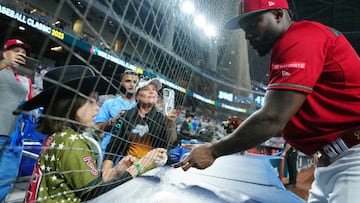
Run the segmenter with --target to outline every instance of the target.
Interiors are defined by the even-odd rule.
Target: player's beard
[[[261,35],[254,40],[250,40],[250,43],[253,48],[258,52],[259,56],[264,56],[268,54],[271,50],[273,46],[276,42],[279,36],[271,26],[268,26]]]

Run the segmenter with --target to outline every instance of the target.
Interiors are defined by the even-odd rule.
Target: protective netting
[[[77,65],[84,65],[90,67],[94,73],[110,80],[119,80],[121,74],[128,69],[135,71],[144,77],[157,78],[162,82],[164,87],[175,89],[175,107],[178,111],[177,125],[181,125],[185,112],[193,112],[202,123],[202,127],[221,138],[225,133],[221,122],[234,115],[245,118],[260,106],[264,90],[263,80],[255,81],[250,80],[249,64],[247,43],[243,31],[227,31],[222,28],[225,21],[237,13],[238,0],[201,0],[193,2],[192,6],[184,7],[188,2],[184,0],[66,0],[6,0],[1,2],[0,16],[2,29],[2,39],[6,40],[15,36],[20,37],[33,47],[30,56],[38,61],[37,75],[43,70],[51,69],[58,66]],[[164,146],[156,143],[167,143],[169,149],[175,147],[179,142],[169,144],[167,139],[161,138],[155,133],[150,133],[150,139],[156,139],[154,146]],[[122,142],[130,144],[138,140],[125,139],[121,134],[111,135],[117,138]],[[36,94],[42,91],[41,83],[36,83],[36,75],[33,82]],[[158,123],[158,118],[153,118],[152,123],[160,131],[166,128]],[[62,119],[72,123],[71,118],[53,118]],[[127,119],[123,121],[134,127]],[[41,117],[47,117],[46,113],[42,113]],[[69,173],[73,171],[65,171],[60,174]],[[71,91],[78,91],[74,87]]]

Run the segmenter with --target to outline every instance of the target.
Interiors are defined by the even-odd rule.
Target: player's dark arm
[[[214,158],[225,155],[246,150],[264,142],[271,137],[276,136],[279,134],[291,118],[299,109],[305,100],[306,94],[294,91],[278,90],[270,90],[265,94],[264,106],[249,117],[230,135],[220,140],[211,146]]]

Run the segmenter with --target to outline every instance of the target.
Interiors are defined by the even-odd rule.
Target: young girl
[[[94,119],[99,109],[99,107],[96,102],[98,94],[114,94],[117,90],[116,85],[109,84],[105,79],[95,76],[89,68],[82,66],[68,66],[54,69],[49,71],[45,76],[50,83],[44,83],[45,90],[41,93],[21,106],[18,111],[24,110],[27,111],[42,106],[44,107],[44,114],[40,121],[37,129],[43,133],[49,135],[45,141],[42,151],[34,170],[26,196],[26,202],[33,202],[37,201],[54,202],[68,201],[81,202],[94,198],[127,181],[140,174],[145,170],[152,165],[155,160],[162,159],[166,154],[166,149],[157,148],[151,151],[137,163],[133,157],[125,157],[113,168],[108,171],[106,178],[103,178],[101,169],[101,150],[99,150],[99,144],[95,141],[98,137],[92,129]],[[51,85],[51,81],[58,81],[59,83]]]

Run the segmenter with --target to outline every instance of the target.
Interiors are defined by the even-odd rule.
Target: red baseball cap
[[[8,39],[10,40],[6,41],[5,46],[4,44],[3,52],[9,50],[11,48],[16,46],[24,48],[27,53],[29,53],[31,51],[31,47],[29,45],[18,39]]]
[[[240,0],[239,9],[238,11],[239,15],[232,18],[226,22],[224,28],[230,30],[232,30],[240,28],[239,21],[245,17],[249,16],[253,14],[259,13],[263,11],[274,9],[280,9],[278,8],[285,9],[289,9],[288,3],[287,0]]]

